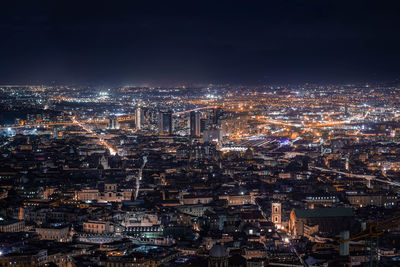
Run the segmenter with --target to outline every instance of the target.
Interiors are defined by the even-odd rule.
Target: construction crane
[[[339,240],[340,246],[340,254],[343,256],[347,256],[349,253],[349,242],[354,240],[365,239],[369,240],[370,250],[370,256],[369,261],[371,267],[373,267],[375,262],[378,267],[379,259],[378,255],[379,251],[379,237],[383,234],[388,230],[392,228],[400,226],[400,216],[396,216],[391,218],[373,223],[370,223],[366,229],[358,234],[349,238],[349,232],[347,231],[341,233],[341,239]],[[375,250],[375,255],[373,254]]]

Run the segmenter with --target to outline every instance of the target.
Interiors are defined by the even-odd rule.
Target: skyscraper
[[[136,130],[141,130],[144,119],[144,117],[143,112],[141,108],[137,108],[135,111],[135,118]]]
[[[216,108],[215,110],[214,108],[214,113],[212,118],[213,122],[213,124],[217,125],[219,123],[220,119],[220,118],[222,114],[223,113],[221,108]]]
[[[159,115],[159,134],[164,135],[171,135],[172,133],[172,113],[170,112],[160,112]]]
[[[198,112],[194,111],[190,112],[190,136],[193,137],[200,137],[200,115]]]
[[[116,117],[113,117],[109,119],[108,128],[111,129],[119,129],[119,125],[118,121]]]
[[[207,127],[207,120],[206,118],[202,118],[201,120],[200,118],[200,134],[203,134]]]

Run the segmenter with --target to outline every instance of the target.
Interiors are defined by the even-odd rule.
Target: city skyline
[[[292,0],[270,1],[217,0],[211,1],[72,1],[9,1],[1,4],[0,40],[0,266],[31,267],[263,267],[271,266],[311,267],[365,267],[400,266],[400,61],[399,6],[394,2],[365,0],[343,1]]]

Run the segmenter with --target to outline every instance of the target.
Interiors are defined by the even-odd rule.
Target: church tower
[[[277,202],[273,203],[272,204],[271,219],[274,224],[276,227],[281,225],[281,203],[275,203]]]

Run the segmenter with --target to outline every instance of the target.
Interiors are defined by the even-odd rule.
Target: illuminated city
[[[400,266],[400,93],[399,66],[386,58],[376,42],[364,48],[371,53],[371,66],[385,60],[395,74],[365,66],[351,48],[339,50],[344,55],[342,71],[330,56],[338,45],[323,47],[325,28],[319,28],[318,23],[336,24],[338,13],[329,10],[342,4],[305,4],[319,16],[296,17],[297,12],[306,9],[297,3],[284,16],[279,3],[268,7],[279,12],[272,17],[283,22],[274,25],[283,32],[289,24],[304,32],[312,28],[322,35],[270,32],[276,38],[271,47],[295,40],[296,44],[278,51],[279,64],[263,65],[252,56],[252,52],[271,41],[259,37],[255,21],[267,27],[272,22],[257,10],[268,11],[265,5],[236,3],[215,4],[221,18],[207,8],[183,6],[185,12],[175,11],[175,5],[153,7],[136,3],[123,8],[116,6],[82,6],[94,12],[81,13],[71,6],[59,8],[56,4],[40,15],[30,15],[30,8],[23,8],[21,17],[8,15],[0,23],[0,31],[16,35],[9,40],[36,34],[42,50],[33,44],[27,51],[26,66],[36,71],[14,70],[13,60],[20,51],[18,46],[6,57],[0,87],[0,266],[51,266],[65,267],[98,266],[110,267],[179,266],[237,267],[260,266]],[[138,61],[128,63],[125,44],[118,39],[131,30],[142,38],[126,40],[151,61],[155,51],[160,60],[150,68],[135,54]],[[311,46],[316,41],[321,45],[313,57],[307,47],[297,53],[307,54],[311,63],[297,59],[290,52],[305,44]],[[362,18],[358,30],[360,40],[375,42],[374,37],[362,38],[367,28],[378,34],[381,25],[372,27]],[[341,32],[349,23],[326,28],[333,37],[350,38],[349,47],[357,42]],[[54,67],[54,72],[46,65],[65,51],[63,68]],[[386,29],[379,38],[400,43],[399,37],[389,34],[393,26]],[[235,26],[246,41],[231,37],[229,24]],[[385,18],[398,21],[397,13],[382,7]],[[242,8],[251,14],[239,18],[245,29],[237,25],[236,15],[241,14]],[[202,57],[210,61],[209,72],[194,66],[205,64]],[[84,38],[86,34],[98,37],[96,45]],[[40,49],[43,60],[29,62]],[[69,40],[77,35],[81,38],[76,48]],[[151,32],[159,38],[156,50],[153,46]],[[165,41],[165,27],[175,41]],[[142,62],[143,71],[128,67]],[[122,78],[125,71],[132,71],[132,78]],[[326,64],[319,61],[320,55],[331,60]],[[252,76],[270,69],[272,74]],[[43,33],[49,38],[43,44],[40,39]],[[392,59],[400,59],[397,47]],[[233,64],[237,52],[241,61]],[[375,9],[368,5],[367,12],[374,13]],[[141,40],[148,40],[149,44],[142,47]],[[100,43],[103,37],[113,41]],[[249,49],[246,42],[255,39]],[[344,78],[346,72],[356,78]],[[163,69],[164,60],[171,64]],[[216,32],[224,37],[212,37]],[[106,67],[99,67],[101,59]]]

